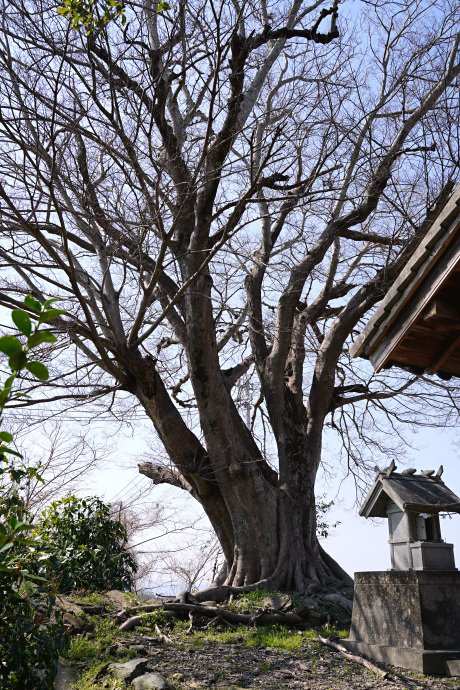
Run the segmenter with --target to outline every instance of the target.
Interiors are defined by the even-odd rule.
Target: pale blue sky
[[[342,523],[322,543],[325,548],[351,576],[355,572],[371,570],[387,570],[390,566],[390,555],[388,541],[387,520],[366,520],[358,515],[359,506],[355,502],[355,490],[353,481],[351,477],[341,483],[339,494],[335,500],[336,504],[327,519],[332,523],[338,520]],[[408,453],[411,461],[399,466],[400,470],[408,466],[415,467],[419,471],[427,469],[437,470],[442,463],[444,470],[443,479],[448,487],[460,496],[460,465],[457,449],[460,431],[453,429],[428,429],[419,430],[417,434],[408,434],[415,449]],[[101,493],[108,501],[118,494],[123,498],[125,489],[130,482],[137,486],[148,485],[150,480],[137,474],[136,469],[115,468],[101,472],[94,477],[91,492]],[[182,492],[168,487],[157,487],[153,490],[152,499],[164,501],[171,507],[176,501],[180,504],[185,520],[189,509],[196,515],[196,506],[193,500],[183,503]],[[447,518],[441,520],[442,537],[446,542],[453,543],[457,567],[460,568],[460,515],[453,515],[451,519]],[[139,434],[137,437],[120,439],[120,449],[126,460],[132,459],[146,447]],[[333,498],[339,489],[340,480],[325,480],[320,476],[317,493]],[[370,478],[369,489],[372,482]]]
[[[349,573],[372,570],[385,570],[390,567],[390,555],[388,541],[388,529],[386,520],[367,520],[358,516],[358,507],[353,506],[355,498],[353,482],[350,478],[343,483],[339,499],[341,505],[331,513],[331,521],[340,520],[342,524],[334,530],[332,534],[323,544],[326,549],[342,566]],[[413,443],[418,449],[410,452],[411,462],[404,465],[414,467],[419,471],[427,469],[437,470],[442,463],[444,469],[443,480],[451,490],[460,495],[460,464],[457,451],[460,430],[448,429],[424,429],[412,436]],[[453,515],[452,519],[446,518],[441,520],[441,529],[443,540],[454,544],[454,553],[457,567],[460,568],[460,515]],[[327,492],[327,486],[320,480],[319,491]],[[329,482],[329,491],[336,489],[335,484]]]

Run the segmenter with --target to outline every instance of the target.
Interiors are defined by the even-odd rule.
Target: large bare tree
[[[355,328],[382,296],[448,198],[459,173],[459,5],[454,2],[365,2],[358,10],[326,1],[180,0],[176,8],[158,13],[155,0],[126,1],[126,27],[114,20],[100,29],[74,31],[51,0],[3,0],[0,48],[0,192],[3,271],[1,305],[21,306],[21,295],[58,296],[69,314],[52,323],[61,336],[58,350],[42,349],[43,358],[54,356],[61,373],[50,380],[46,400],[136,400],[154,426],[171,464],[141,462],[140,471],[158,483],[168,483],[186,490],[202,505],[219,539],[226,562],[217,582],[234,587],[263,583],[272,588],[304,589],[311,581],[330,587],[347,577],[317,541],[314,490],[325,424],[342,433],[350,466],[359,462],[358,442],[379,448],[379,424],[413,420],[425,404],[435,415],[457,391],[404,373],[376,379],[361,365],[352,365],[346,352]],[[392,402],[399,395],[405,403],[397,409]],[[258,390],[251,402],[250,386]]]

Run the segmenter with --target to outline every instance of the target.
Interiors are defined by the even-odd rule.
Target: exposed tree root
[[[223,623],[232,629],[236,631],[238,629],[237,626],[231,623],[227,620],[221,616],[217,616],[217,617],[210,620],[204,627],[205,630],[215,623]]]
[[[221,603],[225,601],[229,601],[232,595],[234,599],[239,595],[248,593],[257,590],[275,591],[281,588],[270,578],[246,586],[212,585],[191,595],[189,592],[182,592],[178,593],[176,601],[183,603],[187,603],[192,595],[194,602],[213,601],[217,603]],[[338,581],[331,587],[324,587],[315,582],[310,583],[314,586],[313,592],[317,592],[332,593],[345,587],[349,587],[354,584],[350,577],[346,580]],[[307,594],[311,593],[306,586]]]
[[[122,632],[126,632],[139,625],[141,625],[142,620],[142,616],[134,616],[129,619],[123,623],[119,626],[119,631]]]
[[[388,672],[381,669],[362,657],[350,653],[341,645],[335,642],[329,637],[326,639],[322,637],[316,632],[317,637],[322,644],[339,652],[348,660],[361,665],[365,667],[378,675],[383,679],[391,679],[391,678]]]
[[[305,623],[305,619],[298,615],[293,613],[285,613],[266,608],[253,613],[239,613],[212,606],[205,606],[198,604],[174,603],[165,603],[133,607],[116,613],[114,616],[120,620],[132,614],[146,613],[161,609],[167,612],[179,613],[184,612],[194,615],[220,619],[227,623],[235,625],[241,624],[246,625],[269,624],[300,625]],[[119,626],[119,631],[127,631],[141,624],[142,620],[142,615],[136,615],[129,618]]]

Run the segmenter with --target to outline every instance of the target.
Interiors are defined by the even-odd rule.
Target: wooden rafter
[[[460,330],[456,329],[441,349],[436,355],[431,364],[426,369],[426,374],[432,375],[442,368],[442,366],[449,358],[454,351],[460,344]]]

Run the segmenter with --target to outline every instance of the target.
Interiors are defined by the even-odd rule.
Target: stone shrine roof
[[[451,512],[460,513],[460,498],[449,489],[440,478],[443,470],[442,465],[435,476],[433,469],[417,475],[413,469],[404,470],[401,474],[395,472],[396,467],[393,462],[388,469],[382,471],[376,466],[377,473],[374,482],[359,512],[360,516],[371,517],[387,517],[387,506],[388,500],[393,501],[403,512],[411,512],[435,514],[442,512]]]

